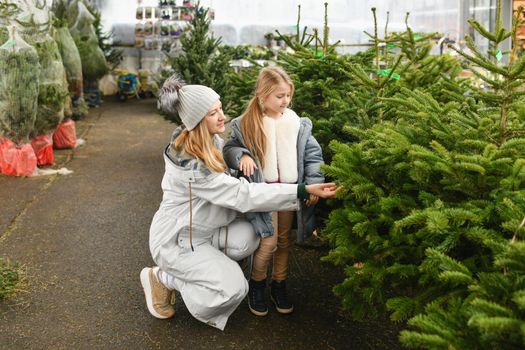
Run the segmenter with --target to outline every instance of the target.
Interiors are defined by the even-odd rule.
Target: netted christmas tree
[[[38,110],[33,132],[31,132],[32,136],[42,135],[51,132],[60,123],[64,116],[63,111],[66,95],[67,97],[67,85],[64,85],[64,75],[65,73],[63,63],[58,47],[53,37],[54,28],[52,26],[52,20],[50,16],[50,12],[45,3],[32,0],[21,3],[21,14],[16,20],[21,35],[26,42],[35,48],[38,54],[41,68],[39,80]]]
[[[66,113],[65,117],[71,117],[76,120],[80,119],[88,114],[89,108],[83,97],[83,87],[82,62],[79,51],[73,38],[69,30],[68,14],[68,5],[66,0],[57,0],[52,3],[53,21],[53,25],[55,28],[54,38],[57,43],[65,68],[69,94],[66,101],[66,110],[71,110]]]
[[[93,16],[94,18],[93,26],[95,30],[96,35],[98,39],[98,43],[100,48],[104,54],[106,62],[108,66],[108,71],[112,71],[114,69],[119,65],[123,58],[123,50],[115,47],[118,46],[118,43],[113,43],[114,35],[112,31],[108,32],[104,31],[101,21],[101,13],[92,3],[85,2],[86,7]]]
[[[35,49],[23,40],[14,26],[10,28],[9,39],[0,46],[0,136],[4,136],[9,138],[17,144],[27,143],[29,139],[29,135],[33,132],[35,121],[37,117],[39,89],[39,81],[41,69],[38,54]]]
[[[99,41],[94,24],[96,19],[82,0],[75,0],[69,4],[68,11],[68,19],[69,29],[78,49],[82,63],[82,71],[85,82],[91,84],[101,78],[108,71],[107,63],[103,51],[101,50]]]
[[[25,42],[21,37],[18,30],[13,24],[15,18],[20,15],[21,9],[15,4],[2,1],[0,5],[0,129],[0,137],[8,137],[18,144],[26,143],[34,127],[38,106],[37,102],[38,96],[38,80],[40,76],[40,67],[36,50]]]
[[[72,96],[82,96],[82,83],[83,79],[82,74],[82,65],[80,56],[73,38],[68,30],[67,13],[67,4],[65,0],[53,1],[52,11],[54,16],[53,25],[55,28],[54,38],[57,43],[65,68],[68,82],[68,87],[69,91]]]
[[[396,116],[392,119],[387,118],[368,129],[347,126],[345,130],[360,141],[355,143],[331,142],[335,160],[324,170],[340,184],[341,208],[332,211],[325,233],[334,245],[326,260],[345,267],[346,277],[334,290],[343,298],[343,304],[358,318],[389,310],[393,320],[404,320],[423,311],[427,305],[441,306],[464,300],[469,295],[468,280],[456,271],[443,274],[443,261],[454,261],[472,276],[495,272],[493,247],[500,246],[514,237],[518,240],[523,233],[522,221],[525,210],[525,139],[521,138],[525,125],[520,105],[523,92],[516,89],[525,82],[525,57],[517,59],[511,51],[508,64],[503,64],[500,56],[507,54],[498,48],[502,41],[516,32],[516,26],[510,32],[501,27],[499,4],[495,31],[489,32],[474,21],[470,21],[476,30],[492,42],[491,50],[485,55],[471,42],[472,55],[461,53],[473,65],[472,69],[481,75],[481,69],[492,73],[489,77],[484,76],[488,89],[480,90],[473,88],[461,99],[454,95],[458,91],[433,98],[433,85],[412,89],[401,86],[393,97],[380,97],[384,116]],[[456,97],[439,101],[445,95]]]

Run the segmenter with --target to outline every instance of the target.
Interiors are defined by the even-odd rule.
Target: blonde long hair
[[[256,155],[262,167],[266,166],[264,161],[266,148],[266,135],[264,129],[263,122],[264,112],[262,102],[276,89],[279,84],[283,82],[289,85],[291,90],[291,96],[293,96],[294,88],[293,82],[287,73],[281,67],[275,66],[263,68],[260,72],[256,84],[255,95],[250,101],[245,111],[241,116],[242,117],[240,125],[242,134],[246,145],[252,154]]]
[[[182,150],[202,161],[210,169],[216,172],[224,172],[226,168],[222,153],[215,145],[213,142],[213,137],[210,133],[204,119],[191,131],[184,129],[180,135],[172,142],[172,146],[178,153]]]

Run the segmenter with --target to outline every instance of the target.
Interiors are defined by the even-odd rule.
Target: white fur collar
[[[265,116],[263,119],[264,129],[266,134],[267,142],[265,157],[265,166],[263,170],[263,175],[266,182],[296,183],[298,179],[297,164],[297,141],[300,125],[300,119],[294,111],[286,109],[282,116],[276,119]]]

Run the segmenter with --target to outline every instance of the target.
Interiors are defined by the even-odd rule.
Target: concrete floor
[[[68,167],[74,174],[21,178],[0,176],[0,256],[22,264],[27,274],[26,290],[0,305],[0,349],[371,349],[398,349],[397,328],[386,319],[355,323],[339,308],[340,300],[333,296],[330,288],[344,277],[339,269],[319,261],[320,256],[326,255],[326,249],[294,248],[291,263],[291,275],[288,283],[296,310],[292,315],[282,316],[272,309],[267,317],[254,317],[248,310],[246,303],[242,304],[231,317],[224,333],[194,320],[179,297],[176,306],[176,316],[169,320],[157,320],[148,313],[139,279],[140,269],[153,264],[148,247],[148,233],[150,222],[161,200],[160,183],[164,169],[162,151],[175,127],[157,114],[154,100],[133,100],[123,103],[108,101],[100,109],[92,109],[87,117],[77,123],[77,136],[86,139],[86,145],[75,150],[55,151],[55,168]]]

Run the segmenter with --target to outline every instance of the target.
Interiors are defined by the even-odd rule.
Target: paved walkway
[[[340,302],[331,293],[330,287],[342,278],[338,269],[318,261],[326,251],[294,247],[289,285],[297,308],[293,315],[281,316],[272,309],[267,317],[258,318],[250,314],[245,303],[232,315],[224,333],[194,320],[179,297],[175,317],[170,320],[157,320],[148,314],[138,276],[142,267],[152,265],[148,244],[148,231],[151,219],[161,200],[160,183],[163,171],[162,151],[174,127],[156,114],[154,100],[133,101],[123,103],[107,102],[101,109],[92,109],[88,118],[77,123],[77,134],[86,140],[86,145],[78,149],[57,151],[55,155],[57,166],[73,170],[74,174],[23,178],[0,176],[0,256],[21,263],[27,271],[26,290],[13,299],[0,304],[0,349],[391,349],[399,347],[392,326],[386,321],[354,323],[339,311]]]

